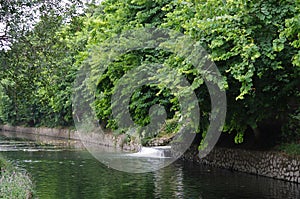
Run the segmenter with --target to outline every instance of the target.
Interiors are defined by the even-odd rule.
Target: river
[[[2,136],[0,138],[0,150],[2,155],[22,168],[26,169],[31,176],[35,184],[36,196],[41,199],[82,199],[87,198],[96,199],[123,198],[146,199],[156,198],[161,199],[179,198],[198,199],[255,199],[272,198],[276,199],[289,198],[293,199],[300,198],[299,192],[300,186],[296,184],[273,179],[220,169],[198,165],[188,162],[177,161],[169,166],[154,172],[138,174],[126,173],[109,168],[102,164],[85,150],[82,149],[48,144],[40,145],[34,142],[22,139],[13,139]]]

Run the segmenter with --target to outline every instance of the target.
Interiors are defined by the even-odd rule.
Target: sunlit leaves
[[[15,29],[9,32],[14,41],[9,50],[5,51],[0,51],[1,70],[0,71],[0,81],[5,90],[4,94],[10,100],[1,102],[6,104],[4,113],[0,113],[0,117],[5,116],[2,122],[17,125],[44,125],[48,126],[71,125],[72,123],[70,95],[71,97],[71,86],[74,80],[76,68],[73,64],[75,61],[75,57],[80,50],[81,52],[83,42],[75,36],[75,32],[80,30],[81,24],[80,20],[73,18],[76,15],[74,9],[79,1],[74,1],[72,5],[65,5],[60,8],[60,2],[52,1],[44,2],[36,1],[27,6],[33,6],[41,12],[36,14],[41,18],[31,24],[26,24],[17,18],[12,21],[10,25],[17,28],[21,25],[25,25],[27,28],[15,35],[14,34]],[[24,10],[16,6],[16,14],[20,15]],[[25,18],[28,16],[20,16]]]
[[[273,106],[287,111],[286,101],[288,97],[283,95],[281,89],[286,88],[285,92],[287,92],[295,97],[297,88],[287,87],[287,82],[297,82],[297,76],[299,79],[299,70],[292,66],[299,66],[299,35],[299,15],[299,1],[277,1],[273,0],[263,1],[225,1],[210,0],[206,1],[195,1],[194,5],[190,0],[186,5],[181,1],[177,1],[164,8],[169,11],[163,26],[184,32],[199,41],[208,51],[220,70],[225,72],[222,74],[227,76],[228,88],[227,95],[229,99],[228,125],[232,127],[226,130],[230,131],[235,130],[241,133],[248,126],[254,126],[267,118],[278,117],[280,113],[274,110]],[[243,134],[238,134],[235,141],[240,142]],[[248,107],[251,107],[252,111],[247,111]],[[249,117],[257,118],[249,121]]]
[[[295,111],[290,101],[299,100],[297,93],[299,89],[300,59],[300,21],[299,0],[273,0],[259,1],[229,0],[225,1],[215,0],[180,0],[176,1],[168,0],[105,0],[100,6],[90,5],[88,12],[74,21],[64,24],[63,19],[52,12],[42,18],[42,22],[37,23],[33,33],[29,34],[13,46],[13,51],[2,55],[1,60],[0,82],[3,88],[16,88],[16,94],[10,89],[8,95],[13,103],[20,104],[23,99],[31,99],[31,95],[36,96],[35,100],[29,102],[21,108],[27,111],[30,103],[35,105],[34,109],[39,109],[42,114],[34,116],[39,119],[43,113],[56,121],[63,120],[70,121],[70,85],[79,67],[90,64],[91,73],[98,74],[102,70],[100,57],[109,55],[93,56],[92,63],[86,63],[91,54],[91,50],[99,46],[103,48],[110,46],[109,39],[131,29],[144,27],[148,28],[152,27],[167,28],[178,31],[191,37],[196,42],[207,50],[209,56],[217,65],[224,78],[223,86],[227,89],[228,105],[227,123],[225,130],[238,132],[235,141],[239,144],[243,139],[242,132],[249,128],[259,127],[262,121],[275,118],[285,118],[288,113]],[[108,127],[115,127],[110,106],[110,99],[114,87],[125,73],[141,64],[158,63],[175,70],[187,79],[196,93],[201,107],[201,114],[208,119],[210,104],[203,79],[195,68],[182,57],[156,49],[139,50],[128,52],[112,61],[100,77],[96,76],[91,78],[90,86],[97,86],[97,95],[102,100],[97,99],[93,105],[99,120],[108,120]],[[176,104],[178,100],[159,84],[157,88],[136,91],[132,97],[131,111],[136,121],[141,124],[147,124],[149,120],[147,109],[153,104],[150,99],[169,106],[171,115],[178,110]],[[147,34],[137,36],[144,39],[132,41],[126,43],[126,39],[118,41],[124,46],[142,46],[142,40],[147,40]],[[11,12],[15,12],[11,6],[6,6]],[[177,49],[186,50],[185,44]],[[165,83],[172,81],[171,76]],[[23,98],[14,98],[18,94]],[[169,102],[165,101],[164,96]]]

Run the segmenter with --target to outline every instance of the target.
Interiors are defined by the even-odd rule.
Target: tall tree
[[[77,11],[80,1],[68,2],[61,3],[60,1],[36,1],[28,3],[21,1],[16,1],[14,6],[10,1],[5,1],[3,7],[7,11],[2,14],[6,20],[5,23],[8,31],[3,42],[9,49],[2,49],[0,52],[1,67],[0,76],[0,81],[2,89],[9,98],[10,105],[6,104],[7,111],[6,116],[6,122],[21,124],[31,124],[42,123],[48,120],[58,124],[60,120],[62,123],[67,122],[63,118],[66,113],[61,113],[61,118],[56,117],[54,108],[50,104],[50,95],[53,96],[55,92],[50,86],[57,89],[55,78],[60,79],[59,81],[63,83],[64,72],[72,71],[66,68],[71,66],[71,63],[74,58],[66,55],[70,46],[67,47],[62,32],[59,37],[59,32],[64,26],[65,31],[73,32],[78,31],[80,26],[79,21],[74,19],[80,14]],[[27,10],[32,7],[34,10]],[[64,99],[61,103],[68,100]],[[72,26],[76,26],[75,30]],[[63,61],[67,57],[67,61]],[[34,17],[39,18],[34,20]],[[65,80],[67,82],[72,80]]]

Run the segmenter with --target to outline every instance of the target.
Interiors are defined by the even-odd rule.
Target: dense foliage
[[[73,44],[71,40],[76,31],[79,30],[81,21],[71,17],[76,14],[72,6],[68,9],[62,11],[59,4],[49,4],[50,8],[44,8],[44,12],[40,16],[40,21],[37,22],[32,30],[27,30],[20,35],[20,29],[16,35],[13,30],[7,33],[14,39],[8,50],[2,50],[0,57],[1,62],[0,81],[0,96],[1,100],[0,113],[0,120],[6,123],[24,125],[44,125],[51,126],[72,125],[71,108],[71,102],[70,98],[71,94],[72,83],[74,79],[76,69],[72,66],[75,61],[74,56],[80,48],[80,43]],[[43,7],[42,1],[40,2],[39,6]],[[70,22],[66,22],[68,16]],[[17,12],[13,15],[21,14]],[[31,6],[35,5],[27,4]]]
[[[241,142],[243,137],[239,135],[249,127],[256,130],[271,122],[272,124],[281,123],[285,123],[288,114],[299,109],[299,61],[298,57],[299,51],[297,44],[299,41],[298,21],[299,13],[299,1],[227,1],[226,3],[214,0],[202,2],[176,3],[173,11],[168,14],[168,20],[164,24],[164,26],[177,29],[183,31],[199,41],[204,45],[219,68],[227,78],[228,86],[227,96],[228,100],[227,124],[225,130],[230,131],[235,130],[239,133],[236,138],[236,142]]]
[[[42,16],[39,22],[11,45],[10,50],[2,50],[0,54],[1,65],[0,78],[0,120],[4,123],[32,125],[62,126],[72,125],[71,104],[72,83],[79,67],[89,67],[93,70],[97,70],[97,62],[90,63],[88,58],[94,56],[97,48],[109,44],[109,39],[125,31],[143,27],[147,28],[156,27],[176,30],[190,37],[205,48],[224,77],[228,104],[227,118],[224,131],[236,133],[235,142],[239,143],[243,141],[243,134],[248,128],[258,136],[263,136],[268,131],[275,132],[282,128],[281,136],[285,141],[299,139],[300,57],[300,9],[299,0],[258,0],[252,1],[244,0],[228,1],[210,0],[188,0],[184,1],[158,0],[151,1],[145,0],[107,0],[98,5],[89,4],[83,16],[66,15],[49,13]],[[114,60],[103,74],[95,77],[97,89],[96,100],[93,104],[97,117],[108,128],[118,128],[113,118],[110,102],[114,87],[122,76],[132,69],[143,64],[160,63],[180,71],[192,85],[198,98],[201,112],[201,132],[205,132],[208,122],[210,103],[205,85],[192,65],[183,58],[175,54],[157,49],[139,49],[125,53]],[[131,99],[130,111],[135,122],[141,125],[149,124],[148,110],[153,104],[160,103],[166,107],[169,120],[180,118],[177,98],[168,89],[156,87],[144,87],[134,93]],[[277,129],[267,128],[269,126]]]

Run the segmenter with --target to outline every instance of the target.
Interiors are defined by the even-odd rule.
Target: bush
[[[26,172],[22,171],[18,168],[13,167],[11,164],[4,160],[4,158],[0,157],[0,166],[1,170],[0,181],[0,198],[5,199],[28,199],[32,198],[33,186],[32,182],[29,176]]]
[[[282,132],[281,139],[283,142],[287,142],[296,141],[300,142],[300,108],[298,108],[295,112],[290,114],[288,118],[288,122],[285,125]]]
[[[277,147],[277,149],[291,155],[300,155],[300,144],[295,143],[292,143],[288,144],[283,144]]]

